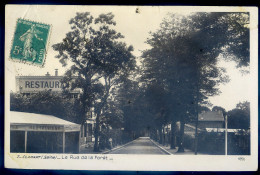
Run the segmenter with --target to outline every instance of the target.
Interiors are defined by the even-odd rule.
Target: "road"
[[[167,153],[161,149],[151,141],[149,137],[139,137],[139,138],[129,143],[122,147],[118,147],[120,148],[113,150],[109,152],[107,153],[109,154],[143,154],[160,155],[167,155]]]

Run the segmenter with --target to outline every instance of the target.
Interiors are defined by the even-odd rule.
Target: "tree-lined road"
[[[167,155],[167,153],[161,149],[152,142],[149,137],[141,137],[137,139],[122,147],[108,152],[108,154],[147,154],[162,155]]]

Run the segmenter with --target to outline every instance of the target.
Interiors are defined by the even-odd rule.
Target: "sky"
[[[70,31],[69,20],[76,15],[76,12],[89,12],[95,17],[102,13],[112,12],[115,16],[114,20],[117,22],[115,29],[120,32],[125,36],[124,41],[129,45],[133,45],[134,49],[133,54],[137,57],[141,57],[141,50],[144,50],[150,47],[145,42],[148,37],[150,31],[156,31],[163,19],[169,12],[174,13],[187,14],[193,11],[201,11],[201,9],[197,9],[193,7],[180,8],[164,7],[138,7],[134,6],[122,7],[109,7],[105,6],[101,7],[91,6],[37,6],[39,5],[31,6],[26,5],[24,6],[6,6],[6,16],[9,18],[6,21],[6,52],[5,59],[7,60],[5,65],[8,78],[8,88],[13,91],[15,91],[15,76],[22,75],[32,75],[30,76],[44,75],[48,72],[52,75],[54,75],[54,70],[59,68],[59,75],[63,74],[67,68],[64,68],[55,56],[57,53],[52,49],[52,45],[62,41],[66,33]],[[35,66],[11,62],[13,61],[8,60],[17,18],[22,18],[52,25],[52,29],[48,46],[45,66],[42,68]],[[210,101],[215,106],[221,106],[228,110],[235,108],[236,104],[243,101],[250,100],[250,74],[244,75],[236,68],[234,62],[226,62],[222,61],[218,64],[226,68],[231,81],[224,85],[219,86],[222,93],[218,96],[210,97]],[[139,13],[136,13],[136,8],[139,8]],[[202,11],[207,11],[210,9],[205,9]]]

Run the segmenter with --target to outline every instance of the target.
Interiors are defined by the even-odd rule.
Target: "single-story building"
[[[222,111],[203,111],[203,112],[199,114],[198,119],[198,128],[204,129],[207,128],[224,128],[225,121],[224,118]]]
[[[67,121],[51,115],[47,115],[31,113],[11,111],[10,114],[10,152],[31,153],[79,153],[80,125]]]
[[[55,73],[51,75],[48,71],[45,75],[33,76],[16,76],[16,92],[23,95],[24,96],[28,96],[28,97],[34,94],[44,91],[49,91],[53,93],[55,93],[62,94],[63,90],[63,84],[61,80],[65,77],[62,74],[61,77],[58,73],[58,69],[55,69]],[[96,120],[95,122],[96,116],[94,112],[94,108],[92,108],[86,115],[86,120],[81,126],[81,134],[80,143],[90,142],[94,142],[94,131]],[[79,98],[82,91],[77,88],[69,92],[70,93],[69,98]],[[73,82],[78,77],[76,76],[72,76]]]

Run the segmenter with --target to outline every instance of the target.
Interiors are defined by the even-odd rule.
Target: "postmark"
[[[51,25],[32,21],[24,19],[19,18],[17,21],[16,27],[11,48],[10,55],[11,60],[20,62],[39,66],[43,66],[45,61],[47,50],[48,41],[51,29]]]

